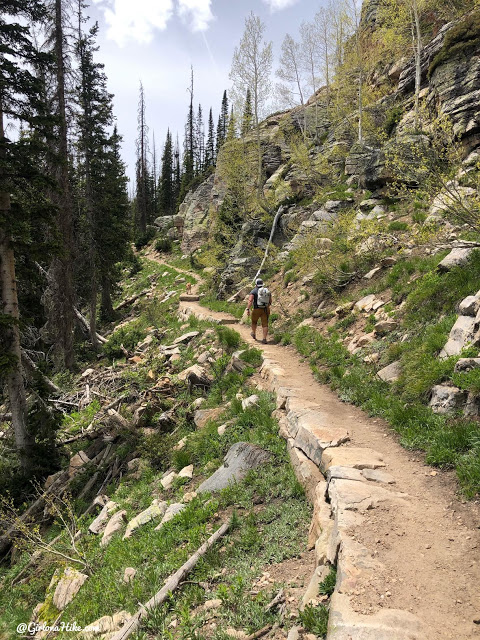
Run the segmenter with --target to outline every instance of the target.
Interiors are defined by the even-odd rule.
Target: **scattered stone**
[[[467,297],[460,303],[459,307],[459,311],[461,315],[470,316],[476,316],[480,309],[480,297],[474,296],[473,295]]]
[[[376,267],[373,268],[373,269],[363,276],[364,279],[369,280],[373,278],[376,274],[382,270],[382,267],[378,266]]]
[[[215,408],[202,410],[197,410],[194,415],[194,422],[197,428],[200,429],[204,428],[208,422],[217,420],[224,412],[224,407],[219,407]]]
[[[211,476],[198,487],[197,492],[218,491],[228,486],[229,484],[241,481],[250,469],[256,468],[265,462],[270,459],[270,454],[266,451],[255,445],[244,442],[238,442],[231,447],[225,457],[223,465]]]
[[[376,352],[363,357],[363,361],[367,363],[373,364],[378,362],[380,358],[380,354]]]
[[[103,638],[103,640],[107,640],[113,637],[113,634],[120,630],[127,621],[132,617],[130,613],[126,611],[122,611],[110,616],[104,616],[89,624],[86,629],[80,632],[80,637],[84,640],[93,640],[97,638]],[[88,630],[89,627],[91,631]]]
[[[152,503],[152,505],[133,518],[128,524],[123,538],[124,540],[130,538],[133,532],[139,527],[149,522],[153,519],[164,515],[168,504],[164,501],[160,502],[156,499]]]
[[[129,583],[133,581],[137,572],[137,570],[136,569],[131,567],[127,567],[124,572],[123,580],[125,583]]]
[[[81,587],[88,578],[88,576],[71,567],[66,567],[55,589],[53,597],[53,603],[58,610],[61,611],[71,602]]]
[[[126,511],[122,509],[122,511],[115,513],[109,520],[104,532],[100,545],[103,547],[109,544],[110,541],[114,534],[122,528],[123,523],[126,519]]]
[[[480,357],[475,358],[460,358],[455,365],[454,370],[456,372],[466,372],[476,368],[480,368]]]
[[[161,530],[162,526],[171,520],[177,515],[184,509],[186,505],[181,503],[174,503],[169,505],[165,513],[160,524],[155,527],[155,530]]]
[[[73,456],[70,460],[68,472],[70,478],[80,469],[87,464],[90,460],[84,451],[80,451]]]
[[[193,302],[201,300],[199,295],[191,294],[182,294],[178,297],[180,301],[189,302]]]
[[[181,355],[179,354],[172,354],[169,358],[169,363],[173,363],[177,362],[181,360]]]
[[[386,382],[393,382],[399,379],[402,371],[401,368],[400,361],[396,361],[383,368],[377,372],[377,376],[381,379]]]
[[[244,411],[254,406],[257,406],[259,402],[259,396],[255,394],[254,394],[242,400],[242,410]]]
[[[446,272],[457,266],[464,266],[468,261],[473,250],[472,248],[455,248],[438,264],[437,269],[441,272]]]
[[[207,400],[203,397],[199,397],[192,403],[191,408],[197,410],[195,409],[199,409],[205,402]]]
[[[95,373],[95,370],[92,368],[88,368],[81,374],[81,378],[86,378]]]
[[[186,492],[183,497],[183,501],[185,504],[190,502],[195,498],[197,497],[197,492],[193,491],[191,492]]]
[[[469,417],[478,417],[480,414],[480,396],[472,392],[469,392],[464,410],[463,411],[463,415]]]
[[[464,315],[458,317],[450,332],[448,340],[439,356],[441,360],[451,356],[460,354],[464,347],[473,341],[475,335],[476,319],[470,316]]]
[[[182,450],[185,446],[187,441],[187,437],[185,436],[175,445],[174,450],[177,451]]]
[[[374,327],[375,334],[383,335],[389,333],[397,329],[398,325],[397,321],[391,320],[383,320],[376,323]]]
[[[219,426],[217,430],[218,435],[223,436],[225,433],[227,428],[227,424],[223,424]]]
[[[178,374],[178,379],[183,381],[188,379],[189,374],[193,373],[199,377],[199,378],[208,377],[206,370],[202,367],[198,365],[192,365]]]
[[[168,472],[160,481],[164,490],[168,490],[172,487],[173,482],[177,476],[177,472],[173,471]]]
[[[458,410],[465,404],[467,397],[467,392],[452,385],[435,385],[432,389],[431,393],[430,406],[435,413],[446,414]]]
[[[143,359],[139,356],[136,355],[127,359],[127,360],[133,364],[139,364],[143,362]]]
[[[187,478],[192,479],[193,477],[193,464],[191,464],[181,469],[181,470],[178,474],[179,479],[180,478]]]
[[[188,333],[187,333],[177,338],[173,341],[173,344],[177,345],[181,343],[186,343],[192,340],[192,339],[200,334],[201,333],[197,331],[193,331]]]
[[[371,311],[376,298],[374,294],[370,294],[361,299],[355,303],[354,308],[355,311],[362,312],[362,311],[367,312]]]
[[[117,508],[118,504],[112,501],[108,501],[103,507],[101,511],[98,515],[89,526],[89,531],[94,534],[99,534],[105,527],[109,518],[110,514],[114,512]]]
[[[206,351],[199,355],[199,356],[197,359],[198,364],[203,365],[207,363],[211,357],[211,353],[208,351]]]
[[[230,637],[235,639],[238,640],[245,640],[249,637],[248,636],[244,631],[240,630],[236,630],[232,628],[228,628],[225,633]]]
[[[361,211],[368,211],[372,209],[380,203],[381,201],[375,198],[370,198],[360,202],[359,207]]]
[[[347,315],[353,308],[354,306],[354,302],[348,302],[339,306],[335,309],[335,314],[339,317],[343,317]]]

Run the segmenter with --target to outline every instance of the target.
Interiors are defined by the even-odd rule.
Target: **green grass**
[[[228,313],[232,315],[239,320],[241,319],[246,306],[244,302],[238,303],[231,303],[224,300],[219,300],[215,298],[213,294],[207,294],[205,297],[201,298],[200,303],[203,306],[213,311],[220,312]]]

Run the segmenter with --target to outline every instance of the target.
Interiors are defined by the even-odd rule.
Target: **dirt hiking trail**
[[[210,311],[195,301],[181,301],[179,310],[230,324],[238,331],[245,342],[261,350],[266,358],[273,360],[286,372],[285,385],[295,389],[295,396],[305,403],[312,402],[320,406],[327,417],[329,426],[348,430],[349,440],[342,448],[368,448],[380,453],[386,465],[384,470],[394,478],[395,483],[389,486],[390,491],[404,495],[397,503],[383,503],[365,512],[362,526],[353,526],[349,532],[352,539],[373,552],[377,570],[360,577],[350,594],[350,603],[357,614],[370,615],[385,608],[411,612],[423,622],[422,636],[428,640],[466,640],[480,637],[480,511],[478,503],[466,503],[456,496],[457,485],[453,472],[436,471],[424,464],[423,455],[402,449],[395,433],[384,421],[371,418],[361,410],[343,402],[328,388],[315,380],[309,367],[292,347],[257,342],[250,336],[250,327],[239,323],[229,314]],[[378,636],[359,633],[344,638],[376,638]]]

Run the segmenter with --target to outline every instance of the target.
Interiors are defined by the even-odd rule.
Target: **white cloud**
[[[271,12],[283,10],[295,4],[300,0],[263,0],[270,8]]]
[[[104,8],[105,19],[108,26],[107,36],[121,46],[130,40],[143,44],[151,42],[155,30],[164,30],[173,12],[173,0],[114,0],[108,3],[112,6]]]
[[[161,31],[167,29],[167,24],[173,15],[175,8],[183,22],[187,24],[192,31],[205,31],[214,17],[211,11],[211,0],[92,0],[99,5],[104,14],[108,28],[107,37],[122,46],[131,40],[140,44],[147,44],[151,42],[157,29]]]
[[[183,21],[188,23],[193,31],[204,31],[208,29],[209,24],[214,18],[211,9],[211,0],[178,0],[178,12]]]

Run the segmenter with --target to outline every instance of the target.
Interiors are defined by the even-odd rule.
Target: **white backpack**
[[[270,302],[270,292],[268,288],[264,286],[263,286],[258,289],[257,296],[257,306],[260,308],[267,308]]]

